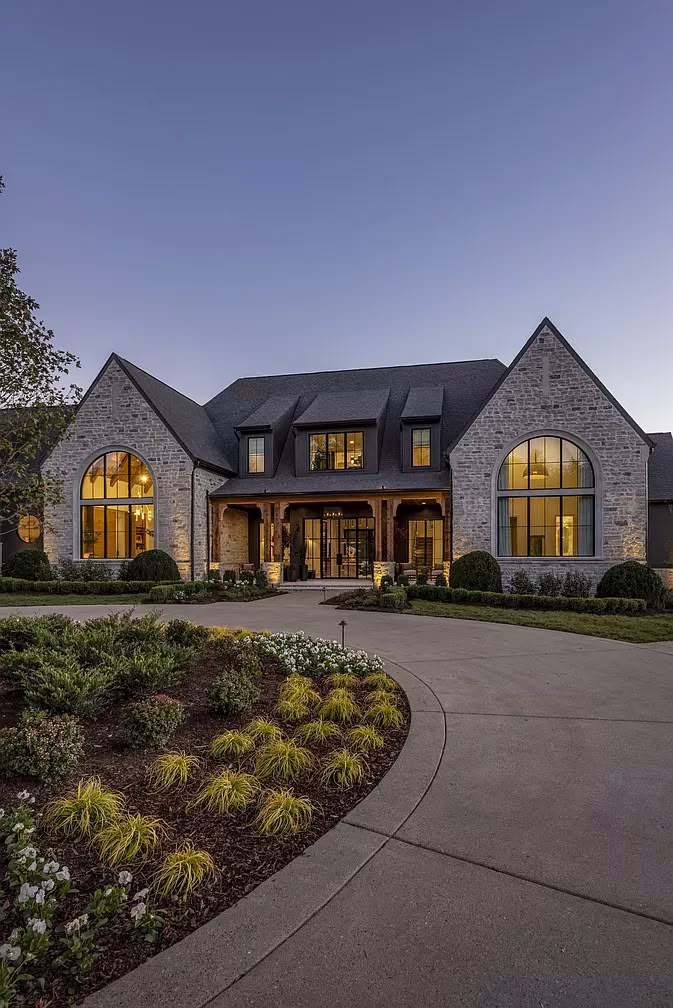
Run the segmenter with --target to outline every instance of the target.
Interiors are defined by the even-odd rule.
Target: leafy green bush
[[[68,713],[84,718],[95,717],[111,699],[115,681],[114,672],[104,667],[85,668],[72,653],[44,649],[40,651],[35,650],[35,664],[31,670],[24,669],[20,680],[27,706],[41,708],[57,713]]]
[[[487,605],[495,607],[585,612],[592,613],[635,613],[643,611],[646,607],[644,600],[635,598],[580,598],[557,596],[549,596],[487,592],[431,586],[412,586],[408,591],[408,598],[457,604],[476,605]]]
[[[590,577],[578,571],[568,570],[565,575],[561,594],[566,597],[588,597],[593,594],[592,587],[592,581]]]
[[[664,598],[664,608],[667,610],[673,610],[673,590],[666,590]]]
[[[560,575],[557,575],[552,572],[545,572],[539,575],[537,593],[543,596],[558,596],[562,593],[563,581]]]
[[[252,678],[258,676],[261,672],[261,664],[259,656],[255,648],[254,639],[250,636],[237,636],[231,633],[219,635],[212,643],[209,649],[214,661],[225,670],[232,669],[243,673]]]
[[[212,692],[213,703],[218,711],[227,716],[234,715],[250,710],[260,697],[260,691],[248,674],[233,667],[230,667],[222,672],[214,684]]]
[[[397,585],[406,587],[410,585],[409,577],[403,574],[397,575],[396,581]]]
[[[14,616],[4,619],[0,619],[0,654],[11,651],[21,651],[37,643],[40,639],[42,625],[40,620],[19,616]]]
[[[57,570],[58,578],[62,580],[71,581],[91,581],[98,582],[109,581],[111,578],[111,572],[110,567],[103,562],[92,560],[85,560],[79,561],[65,560],[59,562]]]
[[[187,620],[175,619],[168,622],[164,625],[164,634],[166,641],[175,644],[193,647],[198,647],[204,643],[209,638],[209,628],[192,622]]]
[[[395,611],[401,611],[408,606],[407,597],[407,592],[403,586],[396,586],[381,594],[378,598],[378,605],[382,608],[387,609],[391,609]]]
[[[179,683],[193,660],[196,653],[193,647],[179,645],[159,644],[146,649],[138,649],[129,655],[118,658],[111,666],[116,684],[129,694],[153,693],[164,690]]]
[[[522,594],[531,595],[537,593],[537,584],[530,574],[525,570],[517,570],[511,578],[509,591],[513,594]]]
[[[448,583],[446,576],[442,571],[435,577],[435,585],[442,587],[447,587]]]
[[[428,582],[428,577],[427,573],[423,572],[419,572],[416,579],[416,583],[419,585],[426,585]]]
[[[381,591],[385,591],[393,587],[394,583],[393,579],[390,575],[386,574],[381,577],[379,586]]]
[[[160,603],[182,602],[189,598],[206,593],[209,589],[213,589],[217,585],[204,581],[193,581],[191,582],[181,582],[166,584],[156,585],[150,588],[148,597],[148,601]]]
[[[9,772],[34,777],[46,783],[58,780],[76,765],[83,753],[83,737],[78,720],[70,715],[48,716],[44,711],[25,711],[18,727],[7,728],[0,731],[0,769]]]
[[[36,581],[42,581],[50,579],[52,575],[48,557],[43,551],[35,549],[23,549],[10,556],[2,565],[3,576],[19,578]]]
[[[269,587],[268,577],[266,571],[261,568],[255,571],[254,578],[254,583],[258,589],[265,589]]]
[[[144,594],[153,587],[154,582],[132,581],[77,581],[55,580],[35,581],[9,577],[0,577],[0,593],[24,593],[66,595],[101,595]]]
[[[154,746],[163,747],[187,717],[184,705],[177,700],[161,693],[130,705],[123,720],[122,728],[125,739],[134,747]]]
[[[142,552],[129,563],[126,569],[127,580],[150,581],[172,581],[176,582],[181,580],[176,562],[169,554],[164,551],[156,549]]]
[[[223,572],[222,578],[223,582],[231,584],[235,584],[238,579],[237,572],[234,570],[228,569]]]
[[[611,567],[603,576],[597,586],[596,595],[601,598],[618,596],[624,598],[644,599],[649,607],[656,609],[663,608],[665,588],[658,574],[650,568],[635,561],[628,561]]]
[[[452,588],[459,588],[482,591],[501,592],[502,587],[500,567],[496,559],[489,552],[477,550],[463,555],[452,563],[450,571],[450,583]]]

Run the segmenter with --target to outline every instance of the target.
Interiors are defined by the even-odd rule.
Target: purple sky
[[[23,287],[36,297],[60,344],[80,354],[85,385],[113,349],[202,402],[239,375],[490,357],[509,362],[544,314],[549,316],[647,431],[673,426],[673,254],[673,76],[671,65],[673,6],[670,1],[438,2],[431,0],[297,0],[191,1],[4,0],[0,42],[0,168],[7,185],[0,203],[0,244],[19,248]]]

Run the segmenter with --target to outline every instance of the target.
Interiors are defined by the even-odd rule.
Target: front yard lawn
[[[646,643],[673,640],[673,613],[620,615],[576,613],[567,611],[543,611],[508,609],[477,605],[467,605],[425,601],[416,599],[411,601],[411,606],[403,614],[478,620],[535,627],[616,639],[636,643]]]
[[[122,594],[116,595],[112,594],[98,595],[87,594],[83,595],[75,594],[60,595],[52,593],[47,594],[31,593],[0,593],[0,606],[8,607],[23,606],[41,606],[82,605],[111,604],[138,605],[143,599],[143,595],[133,594]]]
[[[75,1002],[188,934],[250,891],[318,838],[371,790],[397,757],[408,731],[409,713],[404,695],[378,658],[304,636],[210,629],[178,619],[163,625],[153,613],[134,620],[127,611],[82,624],[62,616],[0,619],[0,814],[0,1004],[61,1007]]]

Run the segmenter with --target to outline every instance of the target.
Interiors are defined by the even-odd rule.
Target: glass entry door
[[[307,519],[304,523],[305,540],[307,548],[307,563],[315,577],[328,578],[372,578],[374,551],[374,518],[364,517],[331,517],[320,519]]]

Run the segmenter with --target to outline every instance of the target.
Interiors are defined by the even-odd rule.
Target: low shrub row
[[[144,581],[81,581],[49,580],[37,581],[11,577],[0,577],[0,593],[29,593],[67,595],[73,594],[80,595],[84,594],[101,595],[144,594],[157,583]]]
[[[213,584],[203,581],[182,582],[156,585],[151,587],[148,593],[148,601],[153,602],[170,602],[174,601],[178,602],[198,594],[204,593],[214,588]],[[147,582],[144,589],[147,590]]]
[[[552,610],[592,613],[632,613],[644,611],[646,607],[646,600],[637,598],[575,597],[514,594],[432,586],[411,586],[408,590],[408,598],[449,603],[472,605],[487,605],[505,608]]]

